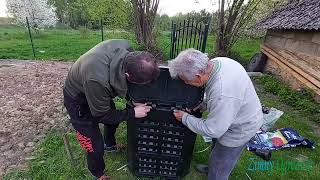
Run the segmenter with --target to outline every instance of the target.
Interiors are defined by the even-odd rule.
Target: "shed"
[[[268,57],[266,65],[264,70],[273,74],[280,76],[285,82],[289,84],[295,89],[306,87],[313,90],[320,97],[320,0],[291,0],[288,4],[276,10],[256,25],[257,29],[268,29],[263,43],[261,46],[261,51]]]

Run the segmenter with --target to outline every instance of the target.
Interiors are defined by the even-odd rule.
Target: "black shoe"
[[[99,178],[98,178],[94,176],[93,175],[93,180],[97,180],[101,179],[106,180],[111,180],[111,177],[109,176],[104,175],[102,176]]]
[[[118,144],[110,146],[107,146],[105,143],[104,145],[104,150],[109,153],[123,151],[121,150],[125,150],[126,146],[122,144]]]
[[[258,149],[255,151],[255,154],[259,156],[266,161],[272,160],[271,159],[271,151],[268,150]]]
[[[209,169],[208,166],[209,165],[201,164],[197,164],[196,166],[196,170],[201,173],[208,174]]]

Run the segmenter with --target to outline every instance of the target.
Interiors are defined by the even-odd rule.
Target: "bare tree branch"
[[[239,24],[235,26],[235,29],[232,36],[234,38],[231,41],[230,46],[234,45],[235,42],[239,39],[240,35],[239,33],[241,28],[245,28],[249,22],[249,21],[252,17],[253,13],[255,12],[256,8],[258,5],[262,0],[252,0],[250,4],[248,4],[248,7],[253,7],[249,10],[249,8],[242,14],[244,14],[239,21],[239,22],[241,21],[244,23],[237,23]],[[243,18],[244,17],[246,18]]]
[[[216,53],[219,55],[228,55],[231,48],[239,37],[239,32],[243,30],[247,25],[252,17],[254,11],[257,7],[257,5],[262,1],[260,0],[249,0],[249,1],[246,5],[242,5],[244,4],[244,0],[233,0],[231,7],[225,13],[224,6],[224,0],[219,1],[220,4],[219,9],[219,29],[217,34],[216,47]]]
[[[155,44],[155,41],[153,36],[153,32],[154,22],[158,7],[159,3],[159,0],[131,0],[131,1],[134,11],[133,15],[135,20],[135,32],[136,38],[138,43],[144,45],[145,49],[150,49],[154,48]]]

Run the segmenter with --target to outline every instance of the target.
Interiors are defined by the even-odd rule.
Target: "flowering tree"
[[[57,19],[53,8],[47,4],[47,0],[7,0],[7,7],[8,11],[14,18],[16,23],[25,25],[26,23],[26,18],[27,16],[31,27],[35,30],[46,27],[55,26]]]

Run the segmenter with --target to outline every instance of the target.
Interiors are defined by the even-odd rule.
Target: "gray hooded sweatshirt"
[[[182,120],[183,124],[196,133],[204,136],[208,136],[212,138],[217,138],[219,143],[228,147],[238,147],[243,145],[252,138],[262,125],[263,121],[263,116],[260,102],[250,78],[243,67],[237,62],[231,59],[223,57],[217,57],[212,60],[215,65],[214,71],[207,83],[205,88],[207,111],[209,112],[207,120],[197,118],[184,112]]]

